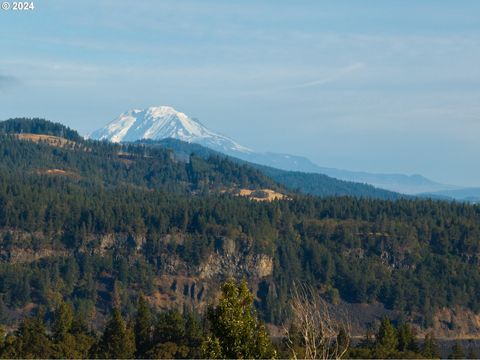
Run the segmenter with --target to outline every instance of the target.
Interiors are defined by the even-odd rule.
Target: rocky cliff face
[[[223,238],[219,243],[221,244],[215,252],[211,254],[197,266],[193,266],[184,261],[177,256],[167,255],[163,256],[161,260],[164,265],[164,274],[156,278],[155,291],[149,300],[159,308],[182,307],[186,306],[200,310],[204,309],[207,305],[213,303],[218,297],[222,283],[229,278],[241,279],[246,278],[254,292],[257,292],[259,283],[273,274],[273,258],[264,254],[254,254],[250,247],[240,249],[233,239]],[[166,237],[165,242],[182,242],[182,236],[178,234]]]
[[[180,308],[193,308],[202,312],[207,305],[215,302],[218,297],[222,283],[228,278],[247,279],[255,295],[260,291],[261,286],[272,286],[273,292],[275,287],[271,281],[274,269],[273,259],[270,255],[254,253],[251,244],[224,237],[219,239],[215,251],[200,261],[199,265],[194,265],[184,260],[176,254],[166,251],[160,255],[161,270],[153,278],[152,290],[148,297],[149,302],[159,309]],[[68,258],[72,252],[66,249],[60,241],[50,238],[46,238],[43,234],[18,231],[1,231],[0,236],[0,264],[29,264],[48,258]],[[450,339],[452,338],[477,339],[480,332],[480,316],[465,308],[445,308],[437,311],[432,318],[432,326],[427,329],[417,326],[419,337],[432,330],[438,338]],[[100,235],[90,235],[83,246],[78,249],[79,252],[102,257],[123,256],[121,249],[130,248],[128,258],[131,262],[144,257],[146,239],[144,235],[133,235],[118,233]],[[397,312],[385,309],[381,304],[343,304],[339,305],[349,314],[355,335],[364,335],[365,324],[379,322],[384,315],[394,320],[400,316]],[[105,274],[98,281],[97,287],[99,302],[97,306],[100,310],[108,308],[104,301],[114,301],[114,274]],[[162,242],[166,249],[172,245],[182,245],[186,237],[180,233],[164,235]],[[421,324],[421,314],[414,315],[408,320]],[[34,307],[33,303],[26,308],[17,310],[24,315]],[[363,256],[359,252],[345,256]],[[390,258],[384,260],[390,263]]]
[[[457,307],[452,309],[446,308],[441,309],[436,312],[433,318],[433,326],[432,328],[438,338],[449,338],[472,339],[480,339],[480,315],[475,313],[468,309]]]
[[[273,258],[264,254],[254,254],[250,245],[238,244],[231,238],[221,238],[218,242],[215,252],[211,253],[196,266],[184,260],[176,254],[166,250],[159,259],[160,269],[157,275],[153,277],[152,293],[148,298],[152,304],[161,309],[176,307],[181,309],[185,306],[199,310],[205,308],[207,304],[215,301],[221,288],[221,284],[228,278],[248,279],[252,289],[256,292],[260,281],[267,279],[273,274]],[[6,231],[0,234],[0,238],[4,239],[0,247],[0,263],[23,264],[32,263],[49,257],[66,258],[71,254],[61,242],[46,238],[42,233],[34,234],[18,231]],[[145,236],[117,233],[100,235],[89,235],[85,242],[77,251],[91,256],[110,257],[124,256],[131,263],[144,258]],[[105,302],[114,301],[113,286],[115,279],[115,274],[105,274],[97,286],[99,293],[100,303],[96,305],[105,310],[108,306]],[[161,241],[165,249],[173,245],[182,245],[185,240],[184,234],[179,233],[165,235]]]

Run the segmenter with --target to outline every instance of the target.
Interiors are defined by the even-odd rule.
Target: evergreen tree
[[[63,301],[61,301],[54,313],[54,320],[52,330],[53,337],[55,341],[62,341],[70,331],[72,326],[74,316],[73,315],[73,310],[70,304],[68,304]]]
[[[395,357],[397,349],[398,342],[396,330],[388,318],[384,317],[381,322],[379,330],[376,337],[375,347],[374,352],[377,358],[384,358]]]
[[[412,329],[409,325],[405,323],[401,323],[398,327],[397,331],[398,343],[398,350],[401,352],[411,351],[412,352],[418,352],[418,345],[416,341],[415,335]]]
[[[440,355],[438,347],[437,342],[433,333],[434,332],[431,332],[427,334],[426,333],[422,349],[422,355],[426,358],[438,358],[441,356]]]
[[[217,307],[209,309],[208,313],[211,329],[211,336],[209,336],[203,345],[204,355],[209,358],[274,358],[276,355],[265,327],[257,318],[253,306],[253,297],[249,290],[245,280],[238,285],[231,279],[223,285],[221,298]]]
[[[185,324],[184,319],[181,313],[177,309],[173,309],[159,314],[158,320],[155,327],[154,336],[154,341],[157,343],[173,342],[174,343],[183,343],[185,336]]]
[[[166,342],[164,343],[159,343],[157,344],[147,352],[148,358],[161,359],[183,359],[187,358],[188,352],[188,347],[172,342]]]
[[[115,308],[112,313],[111,319],[107,324],[103,334],[92,355],[96,358],[115,359],[126,359],[133,358],[135,351],[135,341],[132,332],[127,328],[119,310]]]
[[[32,318],[27,318],[23,320],[13,338],[8,339],[4,353],[5,357],[30,358],[49,358],[53,356],[52,343],[47,334],[47,330],[43,321],[40,315],[38,315]]]
[[[136,356],[142,358],[145,356],[151,345],[152,325],[152,316],[148,304],[142,294],[139,298],[137,306],[137,312],[135,320],[134,332],[135,334]]]
[[[203,339],[203,332],[199,322],[196,316],[192,313],[188,313],[185,322],[185,338],[187,342],[187,346],[189,347],[189,351],[188,358],[200,358],[201,354],[200,349]]]
[[[85,326],[80,325],[78,320],[74,321],[73,309],[71,305],[61,300],[54,313],[54,319],[52,327],[53,347],[53,353],[55,358],[86,358],[91,347],[94,343],[94,337],[89,334]]]

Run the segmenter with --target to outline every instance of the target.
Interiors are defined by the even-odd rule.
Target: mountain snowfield
[[[255,163],[285,170],[325,174],[338,179],[369,184],[376,187],[407,194],[417,194],[456,190],[460,187],[441,184],[419,175],[387,174],[376,174],[321,167],[304,157],[285,154],[271,153],[259,153],[241,145],[229,138],[214,132],[203,126],[200,122],[169,106],[157,106],[143,110],[135,109],[123,113],[104,127],[90,134],[90,138],[98,140],[107,140],[113,142],[131,142],[144,139],[159,140],[171,138],[201,145],[222,153]]]
[[[159,140],[167,138],[172,138],[191,143],[196,143],[224,153],[231,154],[243,153],[247,154],[253,151],[239,144],[233,140],[225,136],[216,133],[208,129],[198,121],[193,119],[169,106],[160,106],[158,107],[153,107],[143,110],[133,109],[121,114],[120,116],[102,128],[90,134],[89,138],[100,140],[107,140],[113,142],[126,142],[144,139]]]

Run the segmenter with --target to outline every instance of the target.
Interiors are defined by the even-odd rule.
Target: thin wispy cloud
[[[283,88],[284,90],[310,87],[324,85],[335,81],[363,68],[367,65],[361,62],[357,62],[339,70],[323,78],[308,82],[299,84],[292,86]]]
[[[344,67],[331,70],[322,76],[324,77],[319,77],[312,81],[304,82],[286,86],[265,88],[245,92],[246,95],[253,94],[265,94],[288,91],[293,90],[312,87],[319,87],[336,81],[349,75],[359,71],[365,68],[366,64],[362,62],[356,62]]]

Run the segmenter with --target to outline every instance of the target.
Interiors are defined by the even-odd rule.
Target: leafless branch
[[[350,343],[350,337],[351,329],[346,314],[340,311],[324,300],[320,296],[311,286],[305,285],[297,286],[295,283],[292,290],[292,298],[291,302],[292,314],[291,324],[289,328],[285,328],[287,345],[291,351],[294,359],[299,357],[307,359],[340,359],[347,353]]]

